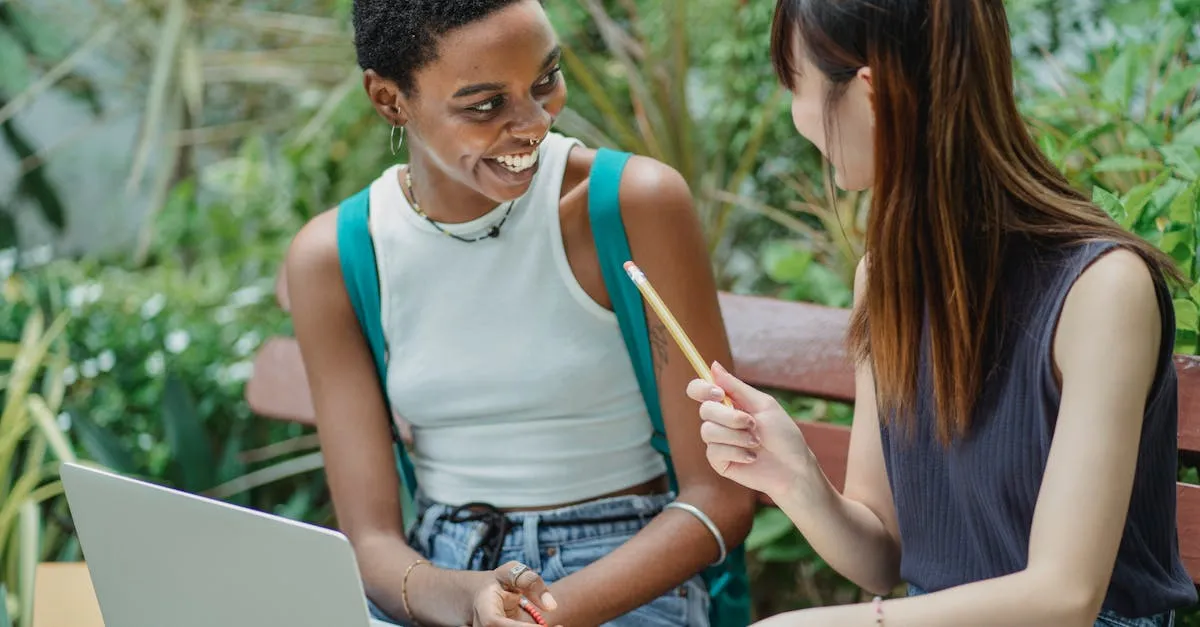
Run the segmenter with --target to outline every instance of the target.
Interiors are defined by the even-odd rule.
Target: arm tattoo
[[[656,376],[661,377],[662,371],[668,362],[670,344],[671,340],[669,333],[665,326],[659,321],[655,320],[650,323],[649,334],[653,356],[654,366]]]

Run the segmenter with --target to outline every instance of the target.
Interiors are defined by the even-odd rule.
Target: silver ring
[[[529,567],[524,564],[517,564],[511,568],[510,572],[511,582],[511,587],[517,590],[518,586],[517,581],[523,573],[529,570]]]

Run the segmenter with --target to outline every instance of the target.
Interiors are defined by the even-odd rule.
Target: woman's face
[[[565,104],[567,91],[559,68],[560,54],[557,38],[538,0],[523,0],[449,33],[438,42],[437,58],[414,74],[414,92],[406,96],[390,81],[369,75],[367,88],[380,114],[406,128],[411,153],[448,176],[498,203],[518,198],[526,191],[539,164],[536,144],[546,136]]]
[[[829,108],[828,97],[833,85],[823,73],[812,63],[796,37],[793,48],[798,74],[795,79],[791,110],[793,122],[798,132],[817,147],[834,168],[836,185],[846,191],[861,191],[872,186],[874,179],[874,115],[871,101],[870,68],[862,68],[850,81],[842,95]]]

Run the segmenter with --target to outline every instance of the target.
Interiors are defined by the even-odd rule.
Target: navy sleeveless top
[[[1070,287],[1089,264],[1114,247],[1114,243],[1098,242],[1058,248],[1035,247],[1027,243],[1012,247],[1001,284],[1002,335],[977,405],[970,434],[945,448],[937,441],[927,355],[922,351],[912,429],[882,426],[884,456],[897,514],[902,547],[901,576],[907,582],[929,592],[1021,571],[1026,565],[1033,513],[1047,460],[1060,400],[1052,359],[1052,343],[1059,314]],[[1145,412],[1130,508],[1104,607],[1128,618],[1148,616],[1195,603],[1196,591],[1180,559],[1176,521],[1177,437],[1177,380],[1172,358],[1175,324],[1172,302],[1164,284],[1158,287],[1163,330],[1158,371]]]

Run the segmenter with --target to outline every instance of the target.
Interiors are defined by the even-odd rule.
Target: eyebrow
[[[452,98],[463,98],[486,92],[499,91],[505,88],[505,83],[490,82],[492,83],[479,83],[466,86],[458,90],[453,94]],[[561,46],[556,46],[545,58],[541,67],[542,71],[549,69],[549,67],[559,60],[562,51]]]

